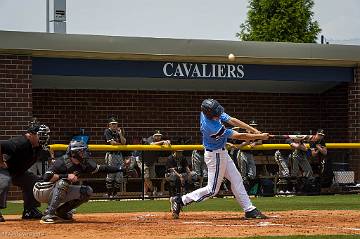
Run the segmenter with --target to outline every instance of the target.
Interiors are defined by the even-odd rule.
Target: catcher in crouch
[[[67,150],[67,157],[57,159],[44,175],[44,182],[40,182],[36,183],[33,189],[34,196],[39,202],[48,203],[48,206],[44,213],[44,215],[41,219],[40,223],[55,223],[62,219],[63,220],[73,220],[72,210],[75,208],[88,201],[93,191],[90,186],[78,185],[79,174],[84,173],[89,173],[93,174],[99,172],[110,173],[123,172],[122,168],[104,165],[98,165],[95,161],[88,158],[88,145],[82,141],[71,141]]]

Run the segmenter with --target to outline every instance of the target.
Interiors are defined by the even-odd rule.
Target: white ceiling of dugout
[[[195,90],[241,91],[254,92],[287,92],[320,93],[342,82],[351,81],[349,70],[360,63],[360,47],[356,46],[280,43],[202,40],[126,37],[60,34],[14,32],[0,31],[0,52],[22,54],[29,54],[37,58],[79,59],[90,60],[97,62],[106,60],[114,62],[145,62],[145,64],[156,62],[160,64],[158,73],[153,73],[151,69],[149,75],[117,74],[116,70],[111,74],[101,75],[101,71],[93,74],[77,74],[39,72],[33,74],[33,88],[71,88],[104,89]],[[300,68],[293,75],[291,69],[284,75],[282,70],[288,67],[309,67],[306,81],[297,79],[296,75],[304,71]],[[334,73],[330,71],[329,76],[331,80],[327,81],[321,72],[317,72],[313,78],[311,75],[311,67],[326,67],[323,69],[341,69]],[[273,66],[281,67],[277,74],[266,75],[266,71]],[[230,52],[236,56],[235,60],[231,61],[227,57]],[[175,64],[185,64],[183,68],[177,69]],[[168,65],[164,69],[165,63],[174,63],[173,67]],[[205,70],[200,68],[205,64],[209,64]],[[189,71],[196,74],[189,77]],[[257,72],[265,72],[262,76]],[[251,69],[251,75],[246,69]],[[267,67],[265,71],[260,67]],[[230,70],[228,65],[233,65]],[[142,72],[141,68],[136,72]]]

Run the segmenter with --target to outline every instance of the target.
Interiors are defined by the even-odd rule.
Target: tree
[[[321,31],[318,22],[312,20],[313,14],[311,10],[314,5],[314,0],[250,0],[249,10],[247,15],[248,19],[244,23],[240,25],[240,32],[235,35],[245,41],[261,41],[309,43],[315,43],[318,35]]]

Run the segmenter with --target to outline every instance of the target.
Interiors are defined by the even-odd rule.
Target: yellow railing
[[[109,145],[96,145],[90,144],[89,147],[90,151],[132,151],[136,150],[143,151],[164,151],[187,150],[202,150],[204,149],[202,145],[171,145],[167,146],[151,145],[119,145],[115,146]],[[252,148],[248,146],[241,147],[241,149],[254,150],[267,150],[286,149],[290,149],[290,146],[287,144],[262,144],[264,145],[259,145]],[[360,148],[360,143],[327,143],[326,146],[329,149],[349,149]],[[65,151],[68,145],[62,144],[54,144],[49,146],[55,151]]]

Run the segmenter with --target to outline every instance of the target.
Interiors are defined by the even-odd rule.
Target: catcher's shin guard
[[[78,207],[82,204],[86,202],[83,201],[78,199],[76,199],[65,203],[59,207],[56,211],[56,216],[57,216],[65,220],[72,220],[73,218],[73,214],[72,210]]]
[[[72,218],[72,214],[71,210],[76,208],[82,204],[87,202],[90,198],[93,192],[92,188],[89,186],[81,186],[80,189],[80,198],[69,201],[65,203],[58,208],[56,210],[55,214],[59,217],[66,220],[71,220]]]
[[[54,187],[53,191],[52,196],[50,199],[49,204],[46,210],[45,211],[45,215],[55,215],[55,212],[56,210],[64,200],[70,184],[69,183],[67,180],[62,180],[62,179],[58,181]]]

